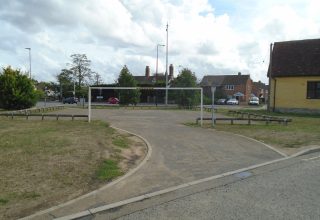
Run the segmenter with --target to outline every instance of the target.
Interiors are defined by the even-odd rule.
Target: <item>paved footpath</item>
[[[90,196],[31,219],[50,219],[67,215],[119,201],[140,195],[156,191],[188,182],[234,170],[283,157],[260,143],[245,138],[222,132],[186,126],[181,123],[195,121],[195,118],[199,116],[199,112],[171,110],[172,111],[158,110],[129,110],[119,109],[115,110],[93,109],[93,119],[98,119],[110,122],[112,126],[127,130],[143,137],[148,141],[152,149],[152,154],[148,161],[135,173],[122,181],[97,193]],[[76,109],[64,109],[63,113],[78,113],[85,114],[88,110]]]

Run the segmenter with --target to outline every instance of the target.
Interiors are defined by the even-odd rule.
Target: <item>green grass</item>
[[[291,114],[277,113],[270,113],[265,110],[242,110],[240,111],[264,115],[269,115],[292,119],[292,121],[286,126],[282,124],[274,123],[267,125],[264,122],[252,123],[252,125],[241,124],[237,124],[231,125],[228,123],[225,124],[221,122],[215,125],[214,129],[243,135],[247,136],[271,145],[282,148],[298,148],[304,146],[316,145],[320,145],[320,115],[305,115],[297,114],[289,113]],[[204,121],[204,128],[211,128],[211,121]],[[231,115],[227,115],[228,111],[220,111],[220,108],[218,113],[233,117]],[[185,125],[190,126],[198,127],[199,125],[192,123],[185,123]]]
[[[0,198],[0,206],[3,205],[7,204],[9,201],[9,200],[4,198]]]
[[[129,140],[125,137],[122,136],[118,136],[114,138],[112,142],[115,146],[117,146],[121,148],[128,148],[129,146]]]
[[[122,156],[121,148],[128,148],[136,144],[127,139],[127,135],[119,133],[104,122],[98,121],[87,122],[78,120],[73,121],[69,120],[27,120],[23,118],[12,118],[0,117],[0,174],[1,178],[0,185],[0,219],[15,219],[49,207],[53,204],[57,204],[93,190],[105,183],[105,180],[109,181],[123,173],[118,163],[127,163]]]
[[[114,160],[110,160],[109,158],[109,160],[105,160],[99,168],[97,172],[97,175],[100,180],[104,180],[109,181],[116,177],[121,176],[123,173],[119,167],[118,164],[118,162]]]

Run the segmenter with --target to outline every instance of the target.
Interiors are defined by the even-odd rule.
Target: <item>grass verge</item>
[[[219,122],[215,125],[215,129],[220,131],[224,131],[242,135],[250,137],[268,144],[280,148],[299,148],[305,146],[315,145],[319,145],[320,141],[320,115],[307,115],[293,114],[273,113],[269,113],[265,110],[241,110],[243,111],[258,114],[265,115],[269,115],[276,116],[284,118],[291,118],[293,121],[289,123],[287,127],[282,124],[274,123],[267,125],[264,123],[254,123],[250,125],[242,124],[236,124],[232,125]],[[204,128],[211,128],[211,121],[204,121]],[[186,123],[187,126],[200,126],[193,123]],[[228,117],[227,111],[219,111],[221,113]]]
[[[137,140],[127,140],[127,134],[119,133],[104,122],[96,121],[89,123],[82,121],[69,121],[65,120],[57,121],[48,121],[17,119],[12,120],[0,116],[0,174],[1,178],[0,185],[0,219],[16,219],[64,202],[96,189],[124,173],[133,166],[131,158],[143,159],[145,150],[145,145]],[[138,157],[135,152],[139,153]]]

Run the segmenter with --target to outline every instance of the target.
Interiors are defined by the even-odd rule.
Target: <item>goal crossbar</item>
[[[203,88],[195,87],[89,87],[88,94],[88,122],[92,121],[91,120],[91,90],[94,89],[101,89],[106,90],[110,89],[119,90],[140,90],[138,89],[145,90],[200,90],[201,94],[200,114],[200,121],[201,127],[203,124]]]

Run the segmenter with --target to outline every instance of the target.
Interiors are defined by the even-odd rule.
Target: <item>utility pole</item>
[[[29,50],[29,77],[31,80],[31,48],[24,48],[28,50]]]
[[[165,72],[166,80],[166,87],[165,102],[166,107],[168,104],[168,27],[169,27],[167,22],[166,31],[167,32],[166,39],[166,74]]]

